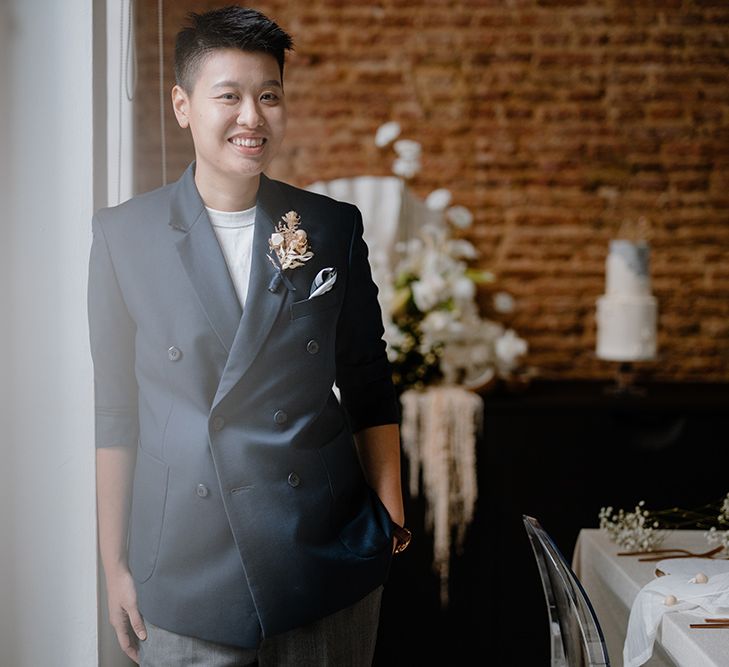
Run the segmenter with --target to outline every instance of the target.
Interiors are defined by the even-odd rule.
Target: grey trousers
[[[147,638],[139,643],[139,667],[246,667],[250,665],[265,667],[371,667],[374,656],[383,586],[381,586],[357,603],[311,624],[264,640],[258,649],[248,649],[216,643],[192,637],[180,635],[158,627],[146,620]]]

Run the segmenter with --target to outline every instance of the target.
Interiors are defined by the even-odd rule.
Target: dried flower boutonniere
[[[281,217],[283,221],[276,226],[275,231],[269,239],[269,249],[276,257],[281,270],[302,266],[305,262],[312,258],[314,253],[310,250],[306,231],[299,228],[301,218],[293,209]],[[276,265],[270,254],[269,259]]]

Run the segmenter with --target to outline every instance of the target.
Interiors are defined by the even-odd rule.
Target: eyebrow
[[[236,81],[230,80],[226,80],[215,83],[211,88],[230,87],[236,87],[240,84]],[[280,82],[276,80],[267,80],[262,83],[260,87],[264,87],[275,86],[279,88],[282,87]]]

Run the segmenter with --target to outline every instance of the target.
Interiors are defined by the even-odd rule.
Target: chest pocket
[[[319,312],[337,307],[340,302],[340,296],[339,291],[335,287],[319,296],[309,299],[304,299],[294,302],[290,306],[290,312],[291,320],[295,320],[304,317],[312,315]]]

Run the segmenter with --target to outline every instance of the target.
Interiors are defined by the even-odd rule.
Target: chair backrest
[[[536,560],[548,609],[551,649],[551,667],[606,667],[610,664],[604,637],[597,617],[588,596],[577,577],[552,539],[535,518],[524,515],[523,520]]]

